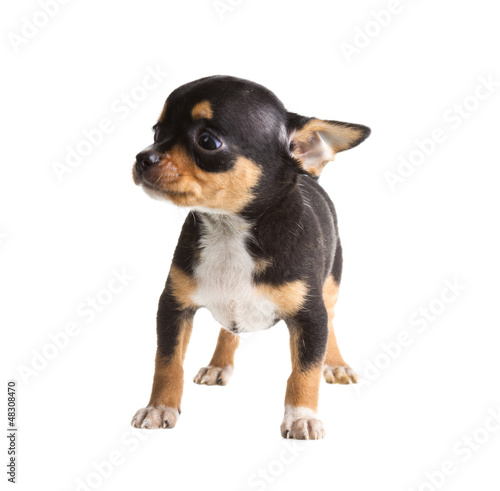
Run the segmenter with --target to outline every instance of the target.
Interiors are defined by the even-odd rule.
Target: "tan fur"
[[[191,115],[194,120],[201,119],[211,119],[213,116],[213,111],[210,103],[207,99],[196,104],[191,111]]]
[[[299,142],[307,142],[315,132],[336,135],[336,143],[333,148],[336,153],[348,149],[352,143],[362,136],[362,130],[338,124],[330,123],[320,120],[314,119],[307,123],[293,135],[293,140]]]
[[[183,364],[193,325],[192,318],[182,322],[177,344],[173,355],[167,361],[161,354],[157,352],[155,363],[155,371],[151,398],[148,406],[165,407],[180,409],[183,390]]]
[[[180,306],[184,309],[196,307],[192,300],[193,295],[196,290],[196,280],[185,273],[179,268],[173,265],[172,265],[169,273],[169,277],[171,281],[172,289],[173,294]]]
[[[235,352],[239,344],[239,336],[235,335],[223,328],[221,328],[218,339],[216,348],[212,358],[208,366],[201,368],[193,380],[196,383],[202,385],[227,385],[233,373],[234,365],[234,358]]]
[[[279,286],[264,284],[258,284],[255,288],[260,295],[269,297],[273,303],[277,306],[282,315],[293,315],[300,310],[306,299],[308,291],[306,283],[300,280],[296,280]]]
[[[317,412],[320,380],[322,371],[320,366],[312,368],[305,372],[293,371],[288,380],[285,400],[285,404],[295,407],[307,407]]]
[[[318,404],[319,388],[322,370],[321,364],[311,367],[304,371],[301,370],[299,358],[299,339],[297,334],[292,330],[290,334],[290,346],[292,366],[292,372],[288,380],[285,401],[285,405],[296,407],[305,407],[317,411]]]
[[[226,172],[216,173],[206,172],[199,168],[181,145],[175,145],[162,159],[152,171],[149,186],[164,193],[166,198],[180,206],[199,206],[224,210],[234,213],[241,211],[253,198],[252,189],[258,182],[262,171],[254,162],[240,155],[232,169]]]
[[[221,368],[229,365],[234,367],[234,356],[240,341],[238,336],[235,335],[223,328],[221,328],[215,350],[211,360],[209,366],[219,367]]]
[[[360,138],[362,134],[361,130],[339,124],[331,123],[316,119],[313,119],[298,130],[293,133],[292,140],[295,145],[293,152],[294,156],[301,162],[306,171],[318,177],[327,163],[334,160],[335,154],[341,151],[349,149],[354,142]],[[318,162],[317,165],[306,165],[302,162],[301,143],[306,144],[315,140],[320,141],[319,136],[320,132],[324,135],[328,135],[331,141],[329,154],[323,162]]]
[[[323,289],[323,298],[328,314],[328,329],[329,333],[328,338],[327,351],[325,360],[325,364],[333,367],[344,366],[348,366],[342,357],[337,342],[333,327],[333,321],[335,313],[334,311],[335,305],[337,301],[339,288],[337,283],[334,280],[332,276],[329,276],[325,282]]]

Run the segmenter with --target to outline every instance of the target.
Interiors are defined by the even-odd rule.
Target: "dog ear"
[[[288,113],[288,134],[290,151],[302,170],[317,178],[327,163],[334,160],[336,153],[355,147],[367,138],[372,130],[366,126],[335,121],[329,121],[305,117],[292,113]]]

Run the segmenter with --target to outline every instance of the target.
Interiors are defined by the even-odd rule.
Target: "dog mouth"
[[[139,183],[137,183],[141,185],[145,188],[166,198],[173,197],[187,197],[193,194],[185,191],[180,191],[172,190],[160,187],[157,185],[150,182],[146,179],[142,177]]]
[[[136,167],[134,164],[133,173],[133,180],[136,185],[141,186],[147,191],[153,192],[155,194],[165,198],[180,197],[185,197],[193,194],[189,192],[170,189],[164,185],[177,182],[181,176],[173,165],[169,162],[167,169],[167,172],[163,172],[160,178],[154,175],[149,176],[148,172],[138,172]]]

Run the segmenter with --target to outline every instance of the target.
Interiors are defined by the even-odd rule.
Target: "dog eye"
[[[155,143],[159,141],[160,139],[160,134],[161,130],[160,126],[156,126],[155,128],[154,126],[154,141]]]
[[[198,138],[198,143],[201,148],[211,151],[220,148],[222,144],[222,142],[212,135],[210,133],[204,132]]]

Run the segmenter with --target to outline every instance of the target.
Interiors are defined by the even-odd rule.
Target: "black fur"
[[[157,345],[159,353],[164,357],[168,358],[173,355],[177,346],[179,333],[182,326],[182,321],[187,320],[192,320],[195,310],[191,309],[182,309],[172,294],[170,278],[168,279],[164,290],[159,301],[157,316]]]
[[[218,76],[201,79],[178,88],[168,97],[166,116],[155,126],[157,137],[152,150],[160,154],[167,152],[174,144],[183,146],[203,171],[221,174],[232,169],[238,157],[243,156],[261,167],[261,178],[253,190],[254,198],[239,214],[252,224],[252,232],[247,247],[255,260],[268,260],[272,266],[255,275],[253,282],[277,285],[301,279],[308,285],[308,294],[305,306],[292,318],[286,319],[290,328],[298,332],[300,362],[303,369],[321,362],[325,352],[328,334],[326,309],[323,302],[322,289],[328,276],[333,275],[335,282],[340,283],[342,271],[342,251],[338,233],[337,218],[333,204],[314,176],[302,168],[291,147],[290,135],[313,119],[288,112],[276,96],[267,89],[255,83],[227,76]],[[158,316],[158,345],[162,354],[169,356],[175,348],[180,316],[190,316],[194,312],[181,310],[172,296],[168,280],[160,302]],[[174,255],[173,264],[192,277],[196,265],[200,234],[199,211],[188,214]],[[202,151],[196,144],[197,135],[207,129],[223,142],[223,148],[214,152]],[[213,110],[213,118],[193,121],[190,115],[191,108],[203,100],[208,100]],[[355,147],[369,135],[370,130],[363,126],[329,121],[340,126],[359,130],[360,137],[350,145]],[[137,167],[136,171],[139,175],[143,171]]]

